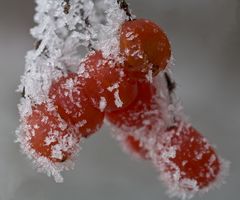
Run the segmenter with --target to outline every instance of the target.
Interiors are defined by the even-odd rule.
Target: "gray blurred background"
[[[190,116],[193,124],[205,134],[212,143],[216,144],[220,154],[232,162],[231,170],[226,185],[203,196],[194,199],[219,200],[239,200],[240,180],[240,161],[239,157],[240,141],[240,77],[240,0],[129,0],[134,11],[137,16],[151,19],[159,23],[166,31],[171,39],[175,58],[174,76],[179,84],[178,94],[183,101],[186,113]],[[24,58],[26,51],[32,48],[33,40],[29,34],[29,28],[33,26],[32,18],[34,13],[34,0],[0,0],[0,200],[107,200],[121,200],[125,199],[138,200],[153,200],[168,199],[164,192],[164,188],[157,178],[157,174],[149,163],[134,160],[122,152],[118,145],[111,137],[107,128],[103,129],[86,143],[80,155],[74,171],[70,171],[64,174],[65,180],[64,184],[56,184],[53,180],[33,170],[31,164],[19,151],[18,145],[14,143],[14,131],[18,124],[17,106],[19,95],[15,93],[20,76],[24,69]]]

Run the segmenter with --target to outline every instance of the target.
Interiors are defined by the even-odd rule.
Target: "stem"
[[[133,17],[130,11],[128,3],[124,0],[117,0],[118,5],[119,3],[120,9],[124,10],[127,16],[128,16],[128,20],[131,21],[133,20]]]
[[[83,29],[85,29],[86,33],[87,31],[90,36],[92,35],[90,31],[89,30],[90,26],[91,28],[91,23],[90,23],[88,15],[87,17],[85,17],[85,13],[84,8],[81,8],[80,10],[81,20],[84,21],[85,25],[85,28],[83,25]],[[70,0],[63,0],[63,6],[64,10],[62,11],[66,14],[70,14],[69,13],[71,7]],[[93,46],[91,42],[92,41],[89,41],[88,48],[90,51],[95,49],[93,47]],[[83,1],[80,1],[81,6],[84,6],[83,3],[84,5]]]
[[[164,74],[166,80],[169,93],[169,95],[173,95],[172,94],[176,88],[176,83],[171,79],[170,75],[166,72]]]
[[[69,11],[71,7],[70,2],[70,0],[64,0],[63,4],[64,8],[63,6],[64,9],[64,13],[66,14],[69,14]]]
[[[21,93],[21,97],[24,98],[25,98],[25,87],[23,87],[23,89]]]
[[[172,79],[168,73],[166,72],[164,72],[164,75],[167,85],[168,92],[169,96],[170,104],[173,104],[174,103],[173,99],[173,95],[176,88],[176,82],[172,80]]]

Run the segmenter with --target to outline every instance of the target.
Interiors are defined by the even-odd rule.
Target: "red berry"
[[[86,84],[85,86],[86,92],[93,101],[94,105],[102,110],[108,111],[112,111],[122,109],[127,106],[135,99],[137,91],[137,86],[135,81],[129,79],[127,75],[125,74],[121,65],[112,60],[104,58],[101,52],[97,51],[98,52],[91,52],[84,61],[80,64],[80,69],[84,68],[84,74],[86,78]]]
[[[166,35],[157,24],[148,20],[144,19],[138,19],[131,21],[127,21],[122,24],[120,31],[120,51],[125,58],[127,64],[126,67],[129,72],[133,73],[134,76],[143,77],[151,70],[154,76],[164,69],[167,65],[171,55],[171,50],[169,41]]]
[[[25,123],[28,140],[30,147],[36,152],[38,156],[42,156],[54,162],[63,162],[71,157],[74,150],[75,146],[79,141],[76,137],[74,130],[68,127],[64,121],[63,121],[55,110],[50,110],[46,104],[36,105],[36,106],[32,107],[32,113],[24,119],[24,123]]]
[[[127,107],[123,109],[116,111],[106,113],[107,118],[110,122],[124,131],[129,132],[135,131],[136,129],[148,126],[150,129],[151,127],[152,120],[159,118],[160,114],[159,110],[159,105],[156,100],[155,98],[156,94],[156,88],[151,83],[147,82],[139,82],[138,85],[138,92],[137,96],[133,102]]]
[[[128,135],[123,142],[124,145],[130,153],[132,153],[136,155],[140,158],[145,159],[149,159],[147,153],[149,152],[139,143],[141,142],[133,137],[134,136]]]
[[[178,123],[177,125],[169,128],[166,133],[164,137],[165,139],[163,143],[164,150],[174,148],[176,148],[176,152],[174,156],[169,157],[170,163],[167,158],[167,160],[163,160],[164,168],[165,173],[170,173],[172,180],[169,182],[174,181],[174,176],[179,169],[179,181],[187,180],[196,181],[196,186],[201,189],[210,185],[217,177],[220,171],[220,163],[215,151],[208,142],[197,130],[192,127],[185,127],[187,126],[180,127]],[[190,185],[186,184],[183,189],[190,190],[195,189]]]
[[[77,126],[79,129],[79,136],[87,137],[92,134],[99,130],[103,123],[104,113],[99,110],[93,106],[91,100],[87,96],[83,88],[84,80],[83,78],[79,77],[74,73],[69,73],[68,75],[64,76],[53,82],[53,83],[50,89],[49,95],[57,109],[61,117],[66,121],[73,125]]]

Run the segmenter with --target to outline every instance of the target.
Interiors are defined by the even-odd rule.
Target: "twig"
[[[166,81],[168,90],[170,95],[172,95],[172,94],[176,88],[176,83],[171,79],[170,75],[166,72],[164,74]]]
[[[69,11],[71,7],[70,2],[70,0],[64,0],[63,5],[64,12],[65,14],[69,14]]]
[[[124,10],[129,19],[129,21],[132,21],[133,19],[133,17],[130,11],[128,3],[124,0],[117,0],[118,5],[119,3],[120,9]]]
[[[37,50],[41,44],[42,42],[42,40],[37,40],[34,44],[35,50]]]
[[[25,87],[24,85],[22,92],[21,93],[21,97],[24,98],[25,98]]]

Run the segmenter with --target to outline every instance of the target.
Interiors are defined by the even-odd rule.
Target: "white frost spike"
[[[115,101],[114,101],[116,106],[119,108],[121,108],[123,105],[123,103],[119,95],[119,90],[117,89],[114,93],[114,95]]]

